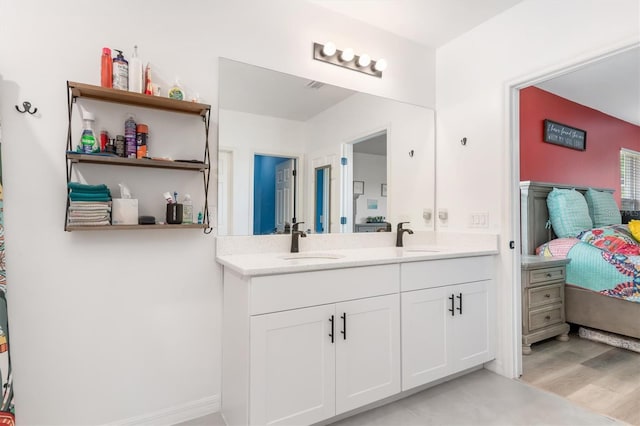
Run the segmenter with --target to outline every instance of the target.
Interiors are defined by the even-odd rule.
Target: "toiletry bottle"
[[[126,120],[124,128],[125,146],[125,157],[130,158],[137,158],[137,145],[136,138],[137,126],[133,115],[129,115]]]
[[[192,224],[193,222],[193,203],[189,194],[185,194],[183,200],[183,218],[182,223],[185,224]]]
[[[128,63],[120,50],[114,49],[118,54],[113,60],[113,88],[121,90],[128,90]]]
[[[148,133],[148,126],[144,124],[137,124],[136,133],[136,156],[138,159],[145,158],[147,155]]]
[[[148,63],[145,69],[144,76],[144,93],[147,95],[154,95],[153,90],[151,76],[151,68],[149,63]]]
[[[81,136],[80,144],[78,147],[77,151],[84,153],[94,153],[100,151],[100,144],[98,139],[93,128],[93,125],[95,121],[95,117],[94,114],[88,111],[80,105],[79,107],[81,112],[83,123],[83,128]]]
[[[176,79],[176,81],[174,85],[169,89],[168,93],[168,97],[172,99],[180,100],[184,100],[185,98],[184,90],[181,87],[178,81],[178,79]]]
[[[112,64],[111,49],[105,46],[102,51],[101,62],[101,86],[104,87],[111,88],[112,86],[113,73],[112,68]]]
[[[143,93],[143,70],[142,63],[138,55],[137,50],[137,46],[134,46],[134,52],[129,62],[128,79],[128,90],[132,92],[139,93]]]

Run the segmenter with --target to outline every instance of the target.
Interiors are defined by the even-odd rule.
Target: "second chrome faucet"
[[[410,222],[399,222],[397,226],[397,232],[396,247],[403,247],[403,235],[405,232],[409,234],[413,234],[412,230],[407,228],[403,228],[403,224],[407,224]]]

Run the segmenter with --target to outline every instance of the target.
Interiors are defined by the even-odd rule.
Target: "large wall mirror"
[[[412,229],[434,229],[430,215],[434,206],[434,114],[432,110],[246,64],[221,57],[219,64],[219,96],[218,235],[264,235],[290,232],[292,222],[305,222],[299,227],[312,233],[359,232],[386,231],[399,221],[410,221]]]

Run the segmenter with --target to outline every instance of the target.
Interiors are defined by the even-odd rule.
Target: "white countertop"
[[[315,250],[305,250],[301,248],[300,253],[291,253],[284,251],[279,251],[256,253],[220,254],[215,258],[219,263],[244,276],[254,276],[289,273],[387,264],[488,255],[494,255],[498,253],[497,239],[494,235],[481,241],[475,238],[447,244],[429,244],[411,245],[401,248],[397,248],[393,246],[379,247],[349,248],[343,249],[335,248]]]

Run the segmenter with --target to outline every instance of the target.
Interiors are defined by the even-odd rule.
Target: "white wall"
[[[219,109],[219,137],[222,142],[221,149],[230,149],[233,153],[233,163],[232,178],[233,190],[231,194],[233,209],[233,229],[229,235],[253,235],[253,200],[254,154],[295,157],[300,158],[299,166],[303,165],[306,140],[305,123],[296,121],[235,111]],[[299,192],[298,207],[300,211],[304,211],[304,184]]]
[[[512,231],[520,222],[511,212],[512,192],[518,178],[518,169],[511,170],[512,149],[517,149],[517,139],[512,139],[515,123],[509,123],[509,111],[513,106],[509,100],[509,86],[598,55],[606,51],[640,41],[640,3],[636,0],[529,0],[519,4],[437,50],[437,207],[449,209],[449,230],[466,229],[471,212],[482,211],[490,212],[490,232],[499,232],[501,236],[501,257],[498,284],[498,360],[492,368],[511,377],[517,372],[515,360],[519,355],[513,349],[519,345],[511,338],[518,326],[512,321],[519,302],[518,268],[514,264],[514,251],[508,249],[508,240],[515,240],[518,248],[519,235]],[[466,147],[458,142],[463,137],[469,138]],[[516,192],[515,201],[520,200]]]
[[[177,421],[200,410],[216,409],[220,399],[221,271],[214,261],[214,238],[195,231],[64,232],[66,105],[65,81],[72,80],[95,84],[99,83],[99,58],[103,45],[128,51],[137,43],[141,57],[170,82],[175,76],[214,107],[210,142],[215,151],[217,137],[217,58],[221,56],[365,92],[431,107],[435,104],[434,51],[304,2],[283,0],[255,1],[194,0],[187,2],[114,0],[104,4],[75,0],[17,2],[0,0],[0,117],[3,127],[3,157],[8,292],[17,416],[20,425],[88,425],[129,419],[130,424],[153,420],[154,425]],[[386,57],[390,64],[381,80],[312,60],[312,42],[328,40],[369,52],[374,57]],[[38,117],[18,114],[13,106],[27,100],[40,110]],[[191,140],[178,139],[175,147],[190,146]],[[147,116],[159,123],[164,121],[160,112]],[[150,182],[159,174],[138,173]],[[215,200],[215,188],[208,199]]]
[[[383,130],[387,130],[387,175],[388,179],[387,218],[389,222],[410,221],[413,229],[433,230],[433,222],[425,222],[422,217],[422,208],[433,208],[435,197],[434,169],[435,165],[435,114],[433,110],[399,102],[389,102],[389,100],[364,94],[356,94],[346,99],[332,108],[321,113],[309,121],[311,132],[309,140],[309,159],[341,152],[342,144],[352,143]],[[332,190],[332,224],[339,223],[340,210],[333,207],[339,205],[339,192]],[[347,213],[349,228],[351,225],[351,214]],[[338,168],[338,173],[343,174],[343,168]],[[351,176],[347,176],[347,181],[352,181]],[[408,156],[413,149],[414,156]]]

